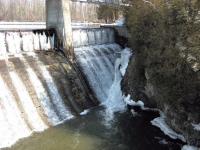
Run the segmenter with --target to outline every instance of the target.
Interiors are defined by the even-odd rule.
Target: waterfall
[[[1,58],[1,64],[5,64],[0,66],[0,91],[1,89],[0,98],[0,148],[8,147],[12,145],[17,141],[22,138],[30,136],[34,132],[41,132],[45,130],[50,126],[54,126],[64,122],[65,121],[72,118],[73,116],[70,110],[66,105],[62,96],[48,68],[39,58],[36,53],[32,52],[31,54],[30,52],[25,55],[21,54],[14,55],[16,57],[9,57]]]
[[[94,91],[97,97],[106,108],[110,111],[120,111],[125,109],[125,104],[123,100],[124,98],[121,89],[121,83],[122,77],[125,73],[126,68],[128,64],[129,58],[131,54],[129,49],[126,49],[122,50],[119,45],[115,44],[103,44],[105,45],[100,45],[85,47],[77,48],[76,47],[75,52],[78,62],[80,65],[89,82],[90,85]]]
[[[108,97],[109,90],[114,80],[114,67],[112,62],[115,62],[115,60],[121,51],[119,45],[115,44],[109,44],[107,45],[100,45],[85,47],[76,48],[75,51],[76,56],[77,60],[88,80],[90,85],[94,91],[98,99],[102,102],[106,101]],[[105,56],[106,51],[110,54],[106,55]],[[106,63],[105,59],[106,60],[108,61]],[[116,51],[113,53],[111,52]]]
[[[115,39],[114,38],[114,30],[110,28],[95,28],[91,29],[74,29],[73,34],[73,39],[74,45],[76,48],[86,46],[98,45],[105,44],[114,43]]]
[[[113,112],[125,110],[125,106],[124,97],[121,90],[121,80],[125,73],[126,68],[127,68],[130,56],[131,56],[130,49],[123,49],[118,45],[114,43],[114,30],[107,28],[106,29],[102,28],[103,29],[85,30],[78,30],[74,32],[74,36],[75,54],[77,61],[86,77],[96,96],[103,106],[104,105],[107,109],[107,111]],[[79,32],[81,36],[77,36],[78,32]],[[89,47],[88,45],[89,42]]]
[[[131,54],[131,50],[127,48],[123,50],[120,46],[114,43],[114,31],[109,28],[99,28],[101,29],[85,30],[77,30],[74,34],[73,39],[74,37],[75,53],[76,59],[87,79],[96,96],[101,103],[106,109],[106,117],[107,121],[112,120],[114,112],[123,111],[126,109],[126,105],[124,101],[125,98],[122,93],[121,88],[121,80],[125,73]],[[81,36],[77,36],[79,32]]]
[[[44,32],[40,33],[26,32],[0,32],[0,49],[1,47],[0,55],[10,55],[18,54],[24,52],[30,52],[36,50],[49,50],[54,48],[54,41],[55,35],[53,34],[52,36],[44,34],[46,33]]]
[[[12,94],[5,83],[1,76],[0,77],[0,88],[1,92],[0,97],[0,134],[0,148],[2,147],[6,147],[14,143],[20,138],[29,136],[31,133],[31,132],[27,125],[21,116],[21,112],[19,110]]]
[[[47,127],[42,120],[37,112],[36,108],[35,108],[30,96],[25,86],[19,77],[15,72],[10,72],[10,75],[13,83],[16,89],[19,96],[24,109],[25,109],[25,113],[26,113],[28,117],[28,121],[29,121],[32,127],[33,131],[42,131],[46,129]]]
[[[19,139],[29,136],[34,132],[41,132],[52,126],[58,125],[59,124],[74,117],[70,107],[66,105],[65,97],[60,89],[59,80],[51,69],[52,56],[45,56],[46,52],[40,53],[36,53],[37,50],[48,50],[54,48],[54,41],[55,35],[51,36],[47,36],[45,33],[21,32],[0,32],[0,91],[1,89],[0,98],[0,148],[8,147],[12,145]],[[75,53],[76,59],[87,79],[97,98],[108,110],[117,111],[122,111],[125,107],[121,90],[120,83],[125,72],[130,55],[130,51],[121,49],[121,48],[118,44],[114,43],[114,31],[110,28],[95,28],[91,29],[75,29],[73,32],[73,40],[75,48]],[[58,61],[56,65],[61,64]],[[69,79],[65,78],[62,81]]]

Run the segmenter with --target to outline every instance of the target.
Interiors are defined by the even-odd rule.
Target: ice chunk
[[[151,121],[151,124],[159,128],[160,128],[160,130],[164,132],[164,134],[169,136],[170,138],[175,139],[179,139],[185,142],[186,141],[184,137],[183,136],[183,135],[177,133],[170,128],[165,121],[165,117],[164,114],[161,114],[161,116],[156,118],[155,119]]]

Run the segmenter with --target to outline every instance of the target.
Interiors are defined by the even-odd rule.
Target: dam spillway
[[[42,132],[50,126],[54,126],[72,118],[85,109],[95,105],[93,101],[85,100],[84,98],[76,97],[70,84],[75,81],[70,78],[74,75],[73,70],[66,60],[53,51],[55,44],[55,34],[49,35],[45,34],[45,32],[36,33],[32,32],[0,32],[0,46],[1,50],[0,57],[0,83],[2,91],[0,95],[1,109],[0,115],[1,119],[0,128],[1,133],[0,147],[8,147],[15,143],[18,139],[29,136],[34,132]],[[73,34],[76,60],[84,74],[95,95],[101,103],[108,98],[108,93],[114,79],[114,70],[115,60],[121,55],[119,55],[122,50],[119,45],[114,43],[114,31],[110,28],[95,28],[93,29],[74,29]],[[80,92],[81,90],[80,83],[75,83],[74,87],[80,87]]]
[[[140,112],[137,116],[137,112],[132,111],[133,115],[126,111],[125,97],[123,95],[120,84],[127,67],[129,58],[131,55],[129,48],[122,49],[115,41],[115,31],[111,28],[83,28],[77,29],[73,30],[73,40],[75,56],[75,60],[80,70],[79,72],[74,67],[60,52],[63,49],[58,47],[56,43],[57,39],[51,33],[50,37],[44,32],[37,33],[29,31],[28,35],[43,34],[45,40],[36,40],[40,48],[43,43],[45,46],[52,37],[54,45],[50,45],[57,50],[49,49],[33,49],[24,51],[23,44],[29,44],[23,42],[22,37],[12,39],[20,42],[20,50],[15,49],[10,51],[4,35],[0,45],[4,45],[4,53],[1,53],[0,62],[0,98],[0,134],[0,148],[8,150],[21,150],[34,149],[41,150],[46,149],[50,150],[59,149],[79,150],[108,149],[125,150],[134,148],[146,150],[151,145],[153,149],[179,149],[181,144],[177,143],[177,141],[173,141],[150,124],[150,121],[158,115],[154,112]],[[83,80],[79,78],[82,74],[87,82],[85,87]],[[34,38],[29,38],[32,40],[26,40],[33,46]],[[101,106],[94,109],[87,110],[99,104],[100,102]],[[85,90],[88,85],[91,89]],[[84,116],[88,111],[92,111],[85,116]],[[168,144],[163,144],[163,141]],[[88,92],[94,96],[89,95]]]

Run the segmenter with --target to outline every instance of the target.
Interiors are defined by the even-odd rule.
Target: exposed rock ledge
[[[178,133],[183,134],[185,138],[190,145],[196,145],[200,148],[200,133],[199,129],[200,119],[200,52],[200,7],[199,1],[195,0],[190,1],[191,3],[185,0],[164,1],[159,0],[157,1],[151,1],[153,5],[151,5],[145,1],[134,1],[130,7],[126,9],[126,22],[130,35],[129,44],[135,51],[135,55],[131,60],[124,80],[122,84],[124,92],[131,95],[133,100],[143,100],[148,107],[156,107],[162,110],[166,117],[166,121],[169,126]]]
[[[178,76],[179,80],[173,76],[169,76],[166,78],[161,78],[160,80],[158,75],[155,82],[154,75],[159,72],[149,67],[143,66],[140,60],[142,59],[140,55],[136,54],[131,60],[124,79],[122,84],[124,92],[127,94],[131,94],[132,99],[135,100],[142,99],[147,107],[156,107],[160,109],[165,113],[168,125],[177,132],[183,134],[189,144],[200,146],[200,132],[199,128],[200,118],[200,102],[199,93],[200,89],[199,82],[199,74],[191,69],[187,69],[184,67],[178,71],[174,75]],[[170,70],[166,69],[166,74],[163,74],[163,76],[167,75]],[[158,64],[158,65],[162,66],[162,63]]]

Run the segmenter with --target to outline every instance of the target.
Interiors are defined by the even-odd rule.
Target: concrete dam
[[[21,138],[29,136],[33,132],[40,132],[46,129],[50,126],[55,126],[78,115],[86,109],[97,105],[97,104],[105,102],[108,97],[109,90],[114,80],[115,66],[115,60],[120,57],[121,47],[115,43],[115,31],[111,28],[84,28],[82,29],[73,29],[73,42],[75,55],[79,68],[84,75],[84,80],[74,67],[62,54],[59,49],[55,52],[57,39],[55,33],[51,33],[47,31],[20,31],[22,32],[5,31],[0,33],[1,62],[0,71],[0,82],[2,91],[0,95],[1,101],[1,121],[0,126],[1,134],[1,147],[6,147],[11,145]],[[5,133],[7,137],[5,139]]]
[[[150,123],[153,119],[159,116],[158,112],[147,110],[145,112],[144,103],[140,101],[135,102],[130,99],[130,95],[125,96],[121,89],[121,82],[128,66],[129,60],[134,55],[132,50],[126,47],[128,34],[125,27],[113,24],[87,23],[78,22],[74,23],[72,18],[73,14],[74,3],[78,3],[78,5],[90,8],[99,7],[102,3],[108,5],[119,5],[123,2],[114,0],[93,0],[81,2],[77,2],[66,0],[46,0],[46,24],[42,23],[40,26],[29,23],[25,25],[20,22],[21,29],[11,23],[6,23],[10,26],[0,29],[0,133],[0,149],[5,150],[106,150],[114,149],[115,150],[146,150],[150,147],[154,150],[178,150],[184,143],[178,139],[173,140],[159,130]],[[176,135],[173,131],[169,130],[172,135]],[[132,107],[136,108],[136,113]]]

